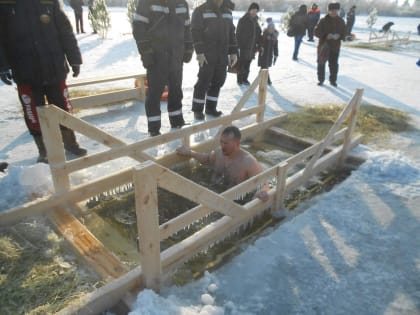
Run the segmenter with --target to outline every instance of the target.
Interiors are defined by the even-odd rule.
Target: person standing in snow
[[[22,105],[26,124],[37,145],[39,152],[38,162],[47,162],[46,150],[42,137],[39,119],[36,107],[45,105],[45,98],[53,104],[68,112],[72,109],[66,84],[66,77],[69,70],[68,62],[70,64],[75,78],[79,75],[82,58],[71,24],[57,0],[41,1],[29,1],[12,0],[8,1],[0,1],[0,78],[6,85],[12,85],[12,79],[16,82],[19,98]],[[83,156],[88,152],[84,149],[79,147],[73,131],[61,126],[62,135],[65,149],[77,156]]]
[[[139,0],[133,22],[133,36],[136,41],[143,65],[147,71],[148,89],[145,104],[149,136],[155,136],[160,135],[161,119],[160,99],[166,84],[168,88],[168,114],[171,128],[181,128],[185,123],[182,111],[182,103],[183,95],[182,88],[183,64],[191,61],[193,51],[190,28],[190,18],[188,5],[185,0],[173,0],[169,1],[153,0]]]
[[[330,74],[329,81],[332,86],[337,87],[338,61],[341,44],[341,40],[345,40],[346,30],[344,21],[338,14],[340,8],[340,4],[336,2],[328,3],[328,14],[321,19],[315,28],[314,33],[319,38],[318,49],[317,67],[318,85],[322,86],[325,79],[325,64],[327,60],[328,62]]]
[[[203,111],[205,106],[205,114],[215,117],[219,117],[223,112],[216,110],[220,91],[226,80],[228,63],[231,67],[237,63],[237,44],[235,34],[235,28],[232,15],[233,3],[229,0],[208,0],[195,9],[192,16],[191,29],[194,47],[199,65],[198,79],[194,87],[192,107],[195,120],[204,120],[205,117]]]
[[[310,10],[309,10],[307,14],[308,16],[308,41],[313,42],[314,42],[314,34],[313,34],[315,26],[316,26],[320,18],[320,9],[319,9],[317,4],[315,3],[313,3]]]
[[[346,40],[352,40],[351,34],[355,21],[355,11],[356,7],[354,4],[347,13],[346,18],[346,27],[347,33]]]
[[[83,1],[81,0],[70,0],[70,5],[74,11],[75,17],[75,22],[77,34],[79,34],[79,32],[84,33],[83,22]]]
[[[258,18],[257,14],[259,10],[259,5],[256,3],[251,3],[246,14],[240,18],[237,25],[236,34],[236,38],[238,43],[239,51],[239,69],[237,75],[237,83],[240,85],[250,85],[250,82],[248,81],[248,77],[250,70],[250,65],[255,56],[256,51],[258,51],[259,46],[261,39],[261,35],[262,31],[258,23]]]
[[[277,59],[278,55],[278,36],[279,34],[275,27],[273,20],[270,17],[266,19],[267,24],[267,28],[263,32],[260,48],[259,47],[258,66],[262,69],[267,69],[273,65],[274,65]],[[271,85],[272,83],[270,77],[268,75],[268,84]]]
[[[302,40],[306,33],[306,29],[308,28],[308,25],[307,6],[303,4],[301,5],[300,5],[299,9],[296,13],[292,15],[290,22],[290,27],[293,31],[294,41],[295,45],[294,46],[294,50],[293,54],[292,59],[296,61],[298,60],[298,56],[299,50]]]

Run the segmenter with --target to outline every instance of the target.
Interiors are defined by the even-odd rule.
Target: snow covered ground
[[[359,150],[369,159],[344,182],[330,192],[311,200],[309,209],[277,228],[269,231],[255,243],[244,246],[244,252],[228,264],[198,281],[180,288],[174,287],[164,288],[159,296],[148,290],[140,294],[133,314],[340,314],[420,314],[420,173],[419,130],[394,137],[391,150],[377,151],[364,147]],[[282,32],[279,39],[279,59],[270,72],[273,84],[268,90],[266,116],[271,117],[283,111],[295,111],[301,106],[307,105],[347,103],[356,88],[365,89],[364,100],[372,104],[400,109],[410,113],[416,127],[420,122],[420,68],[415,64],[420,56],[420,43],[399,47],[390,52],[350,48],[346,42],[341,50],[338,88],[316,86],[316,46],[306,41],[302,44],[298,62],[292,61],[293,41]],[[0,117],[0,160],[9,162],[10,166],[6,174],[0,174],[0,211],[19,205],[52,189],[48,166],[35,163],[37,156],[36,148],[26,129],[15,89],[0,83],[2,110]],[[89,33],[77,36],[84,60],[80,79],[141,70],[141,64],[126,16],[125,8],[111,8],[112,28],[107,39],[103,40]],[[79,111],[77,116],[102,128],[128,142],[134,142],[147,136],[143,104],[129,104]],[[228,114],[244,93],[244,88],[236,86],[236,77],[230,73],[221,93],[219,108]],[[194,59],[184,69],[184,116],[187,121],[192,121],[191,105],[192,93],[198,67]],[[392,29],[403,32],[415,32],[419,19],[379,17],[376,29],[391,20],[395,23]],[[366,40],[368,36],[366,16],[357,16],[354,31],[359,40]],[[73,182],[79,182],[107,171],[116,165],[112,164],[73,176]],[[101,150],[86,137],[79,135],[80,143],[92,152]],[[162,132],[171,132],[165,106],[162,104]],[[264,13],[264,17],[272,16],[278,26],[281,13]],[[258,69],[254,61],[250,79],[257,75]],[[411,39],[419,41],[420,37],[412,33]],[[66,9],[73,22],[72,9]],[[121,84],[132,86],[134,82],[126,81]],[[171,146],[160,151],[175,150]],[[243,13],[234,12],[238,19]],[[104,84],[96,88],[110,87]],[[256,101],[256,94],[250,99]],[[118,167],[127,166],[121,162]]]

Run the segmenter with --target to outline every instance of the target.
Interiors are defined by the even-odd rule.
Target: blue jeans
[[[305,35],[296,35],[298,36],[294,36],[295,44],[293,55],[293,59],[297,59],[299,51],[299,48],[301,44],[302,40],[304,36]]]

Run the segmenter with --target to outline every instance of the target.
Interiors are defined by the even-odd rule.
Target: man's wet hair
[[[225,136],[231,136],[235,139],[237,140],[241,140],[241,133],[239,129],[235,126],[228,126],[222,131],[222,135]]]

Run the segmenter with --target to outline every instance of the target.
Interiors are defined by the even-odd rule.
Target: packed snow
[[[253,314],[420,314],[420,189],[419,130],[394,136],[388,151],[379,151],[363,146],[357,148],[368,160],[346,180],[331,191],[302,204],[299,213],[280,226],[268,230],[255,242],[243,246],[243,252],[226,265],[196,281],[182,287],[164,287],[159,294],[146,290],[139,294],[132,314],[181,314],[186,315]],[[279,59],[269,73],[274,84],[268,88],[266,117],[272,117],[282,112],[296,111],[300,106],[347,103],[357,88],[364,88],[364,101],[376,105],[395,108],[408,112],[416,127],[420,121],[420,105],[419,100],[420,68],[415,65],[420,56],[420,37],[415,34],[419,20],[415,18],[379,17],[374,27],[378,31],[387,21],[394,21],[393,29],[403,35],[411,32],[410,38],[416,42],[409,45],[396,47],[393,51],[377,51],[350,47],[351,43],[344,43],[339,60],[338,88],[316,86],[316,44],[304,41],[301,47],[298,62],[292,61],[293,40],[281,32],[279,40]],[[48,165],[35,163],[37,156],[36,148],[26,128],[15,88],[1,84],[2,111],[0,125],[0,160],[10,163],[7,173],[0,173],[0,211],[20,205],[37,197],[48,194],[53,190]],[[76,35],[84,58],[79,79],[143,71],[124,8],[110,8],[112,28],[104,41],[91,33]],[[143,103],[132,102],[125,104],[79,111],[75,115],[130,143],[147,137],[146,122]],[[246,90],[236,85],[236,76],[230,73],[221,93],[219,107],[225,114],[230,112]],[[192,123],[191,101],[198,66],[194,59],[184,66],[184,118]],[[75,174],[72,178],[73,185],[132,163],[126,160]],[[357,40],[366,41],[369,34],[365,16],[357,15],[354,30]],[[92,153],[103,149],[82,135],[78,135],[79,142]],[[162,103],[162,132],[170,132],[165,103]],[[134,81],[124,81],[120,83],[97,85],[97,89],[119,86],[134,86]],[[264,12],[263,18],[271,16],[279,29],[281,13]],[[256,76],[259,69],[253,61],[250,80]],[[159,146],[157,152],[173,151],[174,147]],[[70,8],[65,8],[72,22],[74,17]],[[235,22],[244,13],[235,11]],[[258,99],[255,93],[249,103]],[[87,25],[87,7],[84,20]]]

